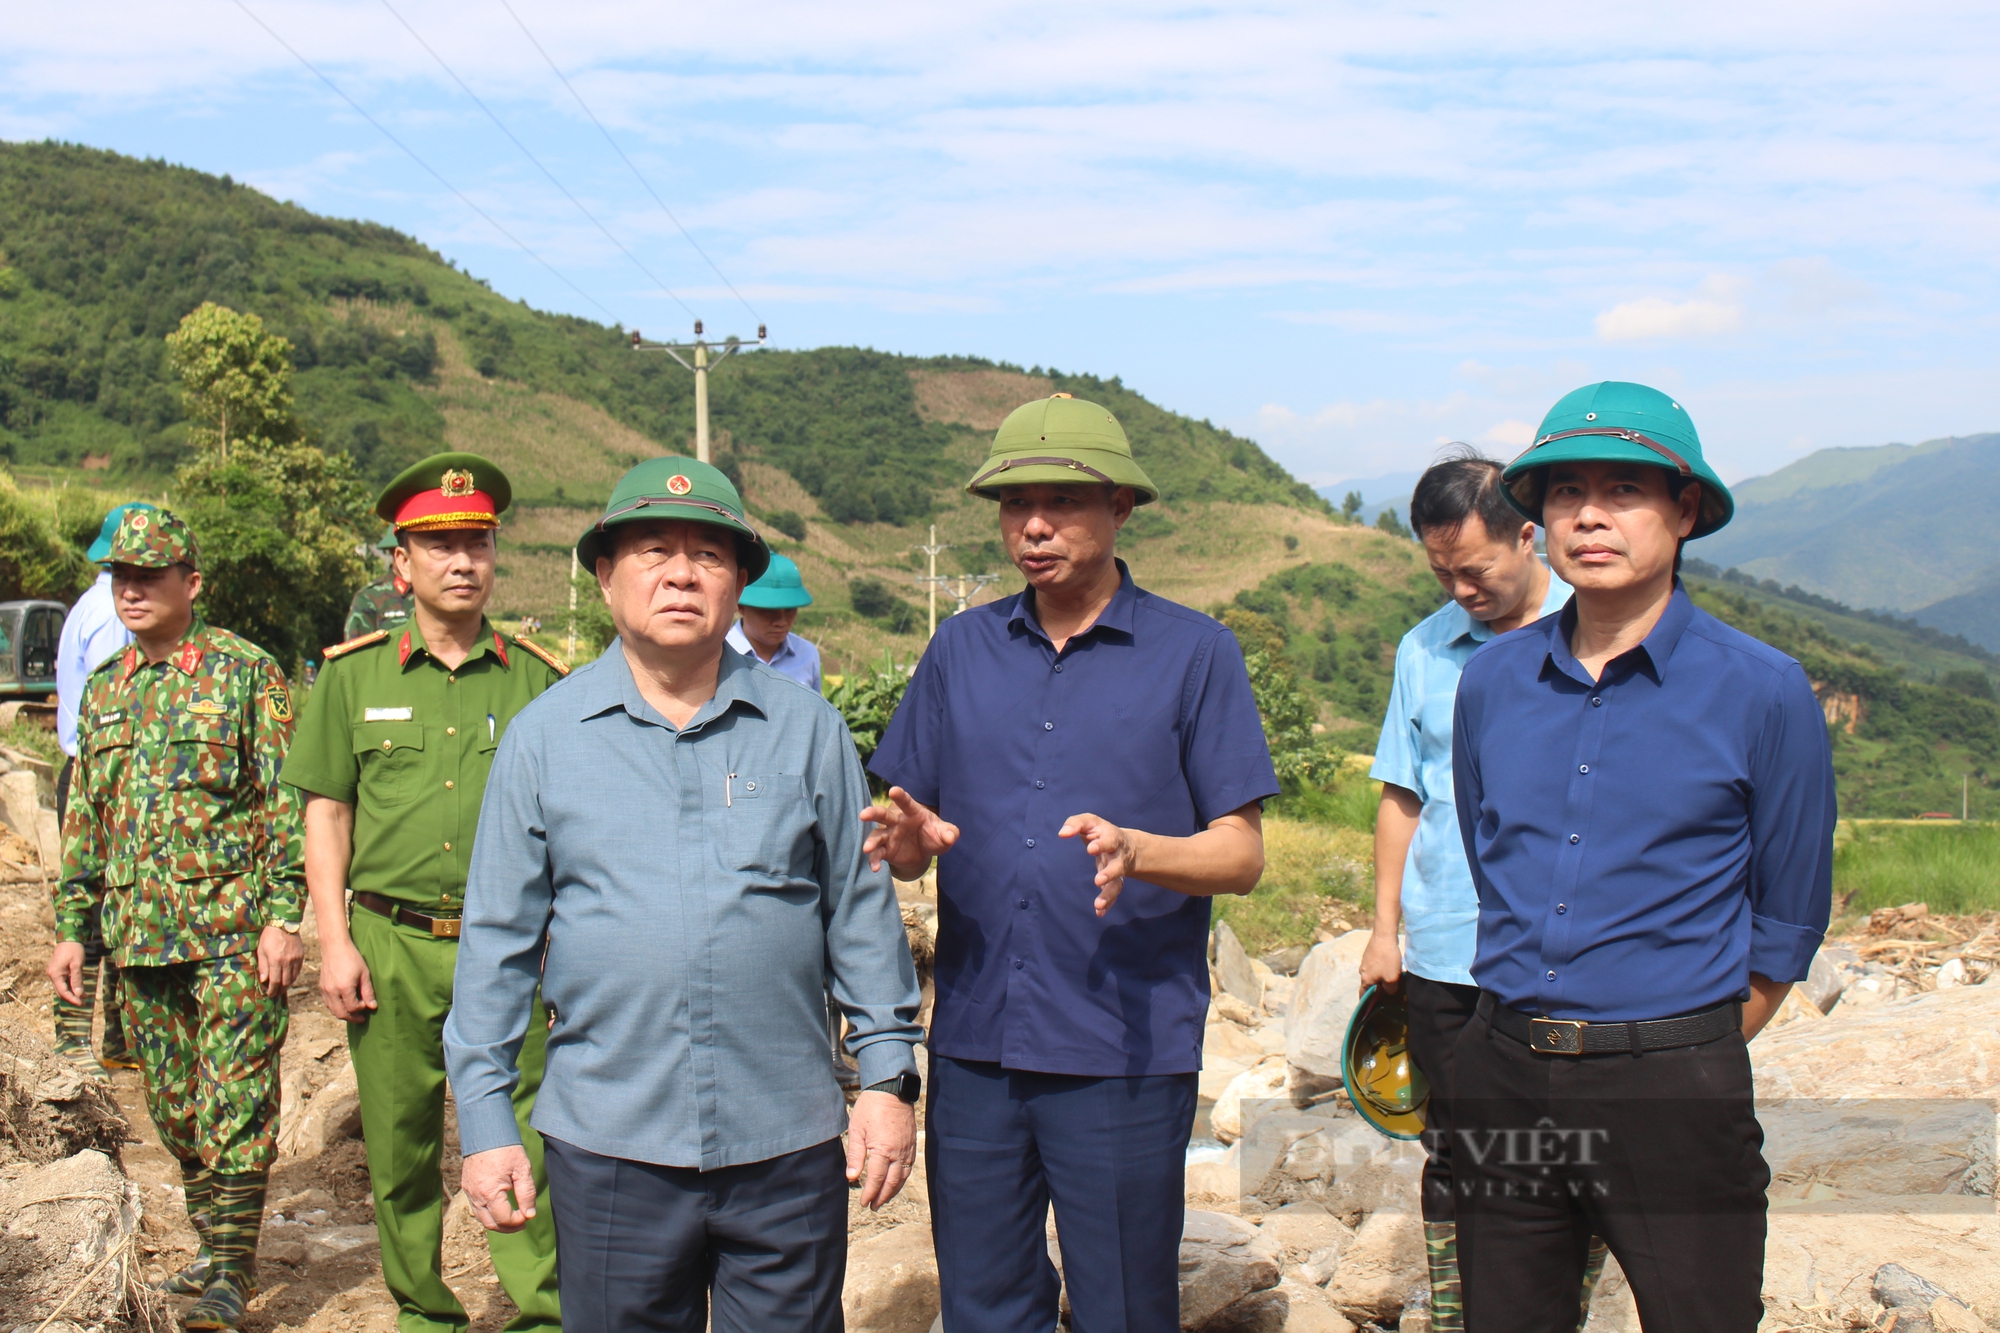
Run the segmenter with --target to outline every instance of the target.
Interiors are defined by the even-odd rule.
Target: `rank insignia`
[[[210,699],[200,699],[187,704],[187,711],[200,716],[225,716],[229,711],[227,706],[218,701]]]
[[[675,474],[666,481],[666,488],[672,494],[678,496],[689,494],[692,489],[692,483],[685,475]]]
[[[444,497],[456,499],[470,496],[476,488],[474,476],[471,472],[463,469],[452,468],[445,471],[441,479],[440,490]]]
[[[292,704],[287,690],[283,684],[273,683],[266,686],[263,693],[266,710],[273,719],[279,722],[290,722],[293,716]]]

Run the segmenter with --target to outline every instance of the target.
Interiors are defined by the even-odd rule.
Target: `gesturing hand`
[[[930,860],[950,849],[959,838],[959,829],[899,787],[891,787],[888,804],[871,806],[861,812],[860,819],[878,826],[864,839],[863,854],[869,858],[871,870],[880,870],[885,860],[897,875],[906,881],[918,878]]]
[[[487,1230],[508,1233],[520,1231],[535,1214],[536,1193],[531,1166],[523,1147],[515,1144],[475,1153],[464,1158],[462,1164],[462,1184],[476,1218]],[[508,1193],[511,1189],[518,1209],[509,1201]]]
[[[1136,873],[1134,855],[1137,835],[1093,814],[1084,813],[1069,817],[1058,831],[1058,836],[1064,838],[1082,837],[1084,850],[1096,859],[1097,871],[1094,882],[1099,891],[1094,904],[1097,916],[1102,917],[1119,897],[1126,876]]]

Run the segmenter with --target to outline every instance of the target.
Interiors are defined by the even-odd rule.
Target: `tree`
[[[267,332],[257,314],[243,314],[207,301],[183,319],[175,333],[166,336],[171,366],[181,376],[183,408],[195,425],[190,438],[197,447],[213,447],[226,464],[231,440],[281,445],[299,439],[300,431],[292,410],[290,341]]]
[[[1356,491],[1349,491],[1344,498],[1341,507],[1341,516],[1350,523],[1357,523],[1359,512],[1363,507],[1365,502],[1360,492]]]
[[[288,340],[264,333],[261,319],[207,303],[186,317],[166,342],[183,377],[185,405],[197,422],[197,456],[179,469],[170,497],[171,506],[194,530],[202,561],[204,619],[259,644],[287,667],[341,637],[345,611],[355,589],[367,580],[364,552],[374,527],[367,490],[357,479],[352,458],[319,450],[293,413]]]
[[[1375,526],[1380,530],[1393,536],[1408,539],[1412,537],[1411,532],[1398,517],[1393,507],[1383,509],[1378,516]]]

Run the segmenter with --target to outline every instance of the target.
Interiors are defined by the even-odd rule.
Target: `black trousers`
[[[1455,1046],[1463,1029],[1472,1019],[1479,999],[1478,987],[1437,981],[1406,972],[1401,980],[1408,1004],[1410,1057],[1429,1085],[1430,1099],[1426,1107],[1424,1141],[1427,1157],[1422,1180],[1422,1215],[1427,1222],[1449,1222],[1455,1218],[1451,1145],[1451,1110],[1458,1086]]]
[[[1602,1236],[1628,1278],[1646,1333],[1752,1333],[1760,1321],[1769,1170],[1763,1159],[1746,1044],[1738,1032],[1702,1045],[1632,1055],[1554,1056],[1537,1053],[1478,1017],[1464,1027],[1456,1048],[1453,1157],[1459,1258],[1467,1329],[1480,1333],[1568,1333],[1577,1327],[1580,1284],[1590,1235]]]
[[[544,1135],[545,1155],[557,1240],[558,1277],[564,1329],[576,1333],[725,1333],[839,1333],[843,1326],[841,1295],[846,1270],[848,1194],[840,1139],[764,1161],[705,1171],[606,1157]]]

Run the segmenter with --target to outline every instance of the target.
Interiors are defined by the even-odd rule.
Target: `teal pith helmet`
[[[584,570],[594,570],[598,556],[610,556],[615,544],[608,530],[620,524],[645,520],[673,520],[697,522],[725,528],[735,536],[739,562],[753,581],[763,576],[771,560],[770,548],[746,522],[742,502],[734,485],[716,467],[689,457],[678,456],[649,459],[631,468],[614,489],[602,517],[581,535],[574,551]]]
[[[1629,382],[1607,381],[1581,387],[1565,396],[1548,412],[1536,433],[1535,443],[1504,469],[1503,484],[1513,506],[1531,521],[1541,523],[1548,465],[1591,460],[1629,462],[1653,466],[1702,483],[1702,503],[1689,539],[1705,536],[1727,524],[1733,515],[1733,497],[1703,457],[1702,445],[1689,415],[1675,399],[1651,387]]]
[[[1342,1080],[1352,1106],[1370,1126],[1392,1139],[1415,1140],[1425,1129],[1430,1089],[1426,1078],[1409,1054],[1408,996],[1371,986],[1364,993],[1351,1018],[1342,1048]]]
[[[989,456],[965,488],[970,493],[997,500],[1000,486],[1042,483],[1065,484],[1109,484],[1133,488],[1137,505],[1157,500],[1160,492],[1134,458],[1129,440],[1114,416],[1104,407],[1061,393],[1018,407],[1005,418],[994,437]]]
[[[100,564],[106,562],[110,551],[113,537],[117,533],[124,515],[131,511],[153,512],[156,507],[144,502],[130,502],[115,507],[108,512],[101,525],[99,534],[86,551],[89,562]]]
[[[812,604],[813,599],[804,586],[801,574],[795,562],[786,556],[774,553],[764,574],[744,590],[739,599],[740,606],[774,610],[798,608]]]

